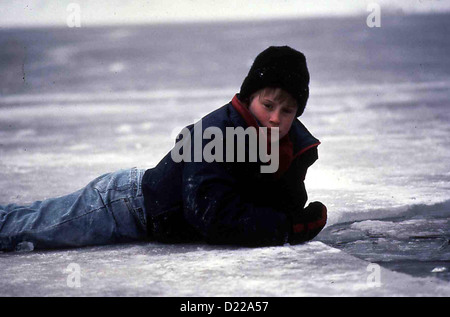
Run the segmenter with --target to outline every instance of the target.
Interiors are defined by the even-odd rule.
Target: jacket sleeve
[[[285,212],[289,214],[297,213],[303,211],[308,198],[304,182],[308,168],[318,159],[318,154],[317,147],[315,147],[310,149],[295,159],[288,170],[277,182],[275,187],[279,194],[279,204],[281,209]]]
[[[291,224],[289,217],[271,206],[259,205],[245,199],[245,193],[239,192],[240,184],[236,184],[239,180],[235,174],[233,163],[222,163],[218,162],[206,163],[185,162],[183,174],[183,198],[185,218],[209,243],[218,244],[232,244],[252,246],[284,244],[287,240]]]

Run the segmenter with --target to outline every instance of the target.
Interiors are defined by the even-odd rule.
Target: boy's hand
[[[289,244],[296,244],[311,240],[323,229],[326,224],[327,218],[327,210],[326,206],[319,202],[313,202],[308,205],[302,212],[293,214],[292,217],[292,230],[289,237]]]

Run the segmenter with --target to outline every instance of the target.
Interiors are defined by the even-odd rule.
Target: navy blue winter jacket
[[[260,172],[261,162],[174,162],[170,152],[162,159],[156,167],[147,170],[144,175],[142,185],[147,216],[149,236],[153,239],[163,242],[186,242],[202,240],[215,244],[233,244],[250,246],[273,245],[280,245],[286,242],[292,225],[289,214],[304,209],[307,198],[304,182],[307,168],[317,159],[317,147],[320,142],[310,134],[300,121],[295,120],[289,132],[289,138],[292,143],[293,160],[280,178],[273,174]],[[236,95],[231,102],[205,116],[202,120],[202,132],[209,127],[217,127],[222,130],[225,138],[225,127],[248,127],[247,123],[236,107],[238,100]],[[210,141],[203,140],[202,148]],[[187,127],[193,134],[193,125]]]

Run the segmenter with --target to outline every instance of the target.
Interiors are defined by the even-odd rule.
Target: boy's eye
[[[274,107],[270,104],[266,103],[263,104],[265,108],[266,107],[267,109],[271,109]]]

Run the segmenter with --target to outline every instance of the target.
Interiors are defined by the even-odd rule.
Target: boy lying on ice
[[[309,96],[309,74],[304,55],[288,46],[276,47],[272,46],[260,53],[256,58],[238,93],[225,105],[207,115],[198,122],[183,129],[173,149],[153,168],[146,170],[133,168],[103,175],[92,181],[85,187],[69,195],[35,202],[28,206],[0,205],[0,251],[18,250],[25,243],[32,243],[35,249],[76,247],[145,240],[153,240],[171,243],[203,240],[209,243],[253,246],[295,244],[313,239],[327,223],[327,209],[321,202],[314,202],[305,207],[307,196],[304,184],[307,169],[318,159],[317,148],[320,142],[314,138],[297,118],[303,113]]]

